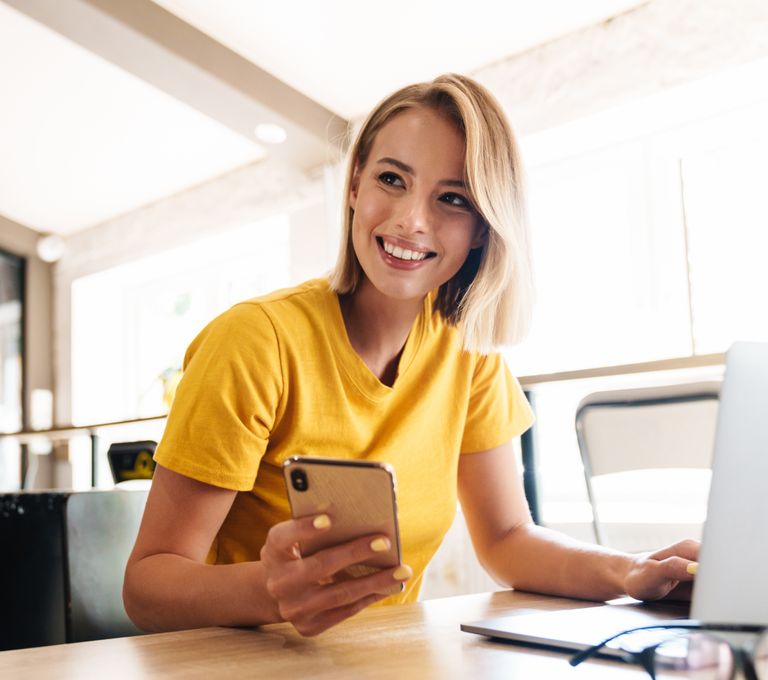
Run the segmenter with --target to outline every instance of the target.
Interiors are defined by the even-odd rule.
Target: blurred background
[[[490,88],[506,110],[520,141],[527,172],[538,294],[533,332],[524,344],[506,351],[506,360],[535,398],[537,483],[542,522],[591,540],[591,514],[574,427],[575,408],[584,395],[602,389],[650,385],[671,379],[718,379],[723,353],[733,340],[768,339],[766,244],[768,167],[768,7],[763,0],[474,0],[393,0],[384,4],[348,0],[260,2],[236,0],[0,0],[0,434],[61,429],[34,437],[0,436],[0,490],[110,488],[114,482],[104,458],[110,442],[159,438],[186,347],[207,321],[237,301],[324,274],[336,259],[345,140],[372,105],[395,88],[451,71],[466,73]],[[623,525],[629,550],[698,531],[707,479],[682,482],[667,475],[647,485],[661,490],[652,510],[633,518],[632,487],[614,480],[614,514],[603,518]],[[467,543],[460,520],[446,542],[424,596],[486,589],[485,575],[467,563]]]

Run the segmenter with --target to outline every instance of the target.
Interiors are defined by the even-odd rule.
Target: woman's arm
[[[220,566],[205,565],[207,553],[234,500],[236,492],[202,483],[157,465],[136,543],[127,565],[123,593],[126,612],[138,627],[150,631],[182,629],[214,625],[255,625],[279,620],[275,601],[267,595],[263,570],[259,562]]]
[[[684,541],[659,552],[648,555],[632,555],[575,540],[532,523],[511,442],[495,449],[460,456],[458,480],[459,497],[476,552],[481,563],[497,581],[519,589],[584,599],[605,600],[627,594],[640,599],[658,599],[668,595],[681,584],[693,580],[685,568],[698,556],[698,542]]]
[[[393,568],[351,580],[335,582],[334,575],[349,566],[360,563],[388,546],[386,536],[367,536],[317,553],[307,558],[300,557],[296,546],[315,532],[328,530],[330,520],[326,515],[321,523],[312,518],[285,521],[271,528],[261,554],[261,560],[230,565],[206,565],[205,557],[234,500],[236,492],[201,483],[158,465],[134,549],[127,563],[123,593],[126,612],[138,627],[150,631],[165,631],[217,625],[252,626],[288,620],[304,635],[315,635],[358,612],[366,606],[400,590],[402,582],[411,577],[408,567]]]

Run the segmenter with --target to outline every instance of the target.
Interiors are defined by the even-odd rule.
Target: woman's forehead
[[[384,158],[393,158],[412,167],[418,172],[418,166],[430,166],[434,169],[441,167],[442,171],[460,177],[464,175],[465,157],[465,145],[464,136],[455,123],[439,112],[427,107],[413,107],[397,114],[383,125],[373,141],[368,163],[375,163]]]

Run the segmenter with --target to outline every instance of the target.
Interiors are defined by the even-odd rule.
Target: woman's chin
[[[377,295],[390,301],[404,304],[421,302],[430,290],[425,290],[423,285],[419,285],[417,282],[401,281],[375,281],[366,275],[366,282],[371,289],[375,290]]]

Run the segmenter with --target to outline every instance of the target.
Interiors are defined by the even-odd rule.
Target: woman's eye
[[[456,193],[448,193],[442,195],[441,198],[442,201],[454,207],[469,208],[470,206],[468,199],[461,195]]]
[[[400,187],[404,186],[402,179],[396,174],[392,172],[384,172],[378,175],[378,179],[383,183],[392,186]]]

